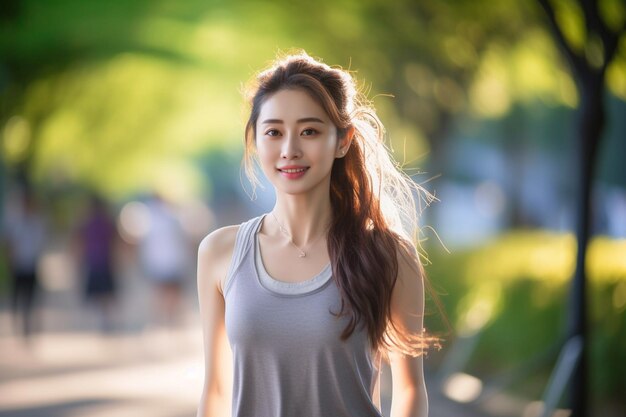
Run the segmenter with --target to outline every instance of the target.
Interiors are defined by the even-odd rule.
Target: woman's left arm
[[[392,320],[399,329],[403,329],[414,335],[422,335],[423,331],[424,301],[424,270],[417,257],[411,256],[400,249],[398,257],[398,274],[397,281],[392,294],[391,308]],[[392,394],[391,417],[428,417],[428,399],[423,370],[423,359],[421,355],[416,357],[405,355],[396,351],[390,351],[389,354],[393,385]]]

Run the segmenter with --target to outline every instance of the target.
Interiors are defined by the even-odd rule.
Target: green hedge
[[[480,340],[466,371],[487,378],[518,368],[534,357],[546,351],[563,337],[570,280],[574,273],[576,243],[572,235],[551,233],[543,231],[510,231],[479,247],[447,253],[440,248],[426,248],[431,264],[426,267],[430,282],[443,303],[453,331],[446,338],[444,348],[454,342],[455,336],[480,331]],[[598,236],[591,242],[587,256],[588,262],[591,381],[590,385],[594,401],[615,401],[621,404],[626,376],[626,240],[613,240]],[[515,389],[535,397],[543,392],[554,363],[554,358]],[[436,308],[430,303],[430,314],[425,320],[432,331],[446,332]]]

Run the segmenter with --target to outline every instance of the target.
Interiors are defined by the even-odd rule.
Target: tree
[[[607,22],[607,15],[602,16],[599,1],[595,0],[579,0],[569,6],[578,7],[584,18],[584,36],[582,45],[577,46],[568,37],[563,26],[559,21],[555,4],[549,0],[538,0],[545,13],[547,22],[556,41],[569,64],[579,92],[580,100],[577,123],[578,127],[576,142],[579,167],[578,178],[578,191],[575,203],[576,209],[576,226],[577,252],[575,273],[572,282],[567,330],[568,338],[579,337],[582,342],[582,349],[571,381],[570,404],[573,411],[572,417],[582,417],[587,415],[587,390],[588,372],[587,353],[588,349],[587,336],[587,324],[585,256],[590,236],[592,183],[596,166],[596,158],[606,122],[604,99],[606,70],[616,56],[620,40],[626,31],[626,21],[620,22],[614,30]]]

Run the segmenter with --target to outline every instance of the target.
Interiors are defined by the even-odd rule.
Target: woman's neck
[[[313,241],[318,239],[320,235],[326,232],[330,224],[332,214],[331,210],[330,197],[323,198],[301,195],[278,195],[276,204],[273,210],[273,219],[279,223],[277,226],[282,227],[290,234],[294,243],[300,246],[305,246]]]

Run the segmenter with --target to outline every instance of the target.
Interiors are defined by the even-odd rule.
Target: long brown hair
[[[347,316],[349,320],[341,335],[342,340],[347,339],[359,325],[365,325],[372,348],[384,354],[386,348],[394,347],[402,352],[413,356],[420,355],[433,339],[422,334],[412,334],[391,321],[391,299],[398,272],[398,254],[408,255],[417,261],[421,275],[414,279],[425,278],[415,246],[418,228],[417,218],[418,208],[415,200],[430,203],[432,197],[398,168],[384,144],[384,128],[370,103],[357,90],[352,76],[346,71],[328,66],[302,52],[277,60],[274,65],[259,74],[249,90],[251,109],[245,132],[245,170],[252,183],[256,183],[253,163],[256,125],[262,105],[272,94],[285,89],[300,89],[309,94],[326,112],[337,128],[338,137],[343,138],[354,126],[354,137],[346,156],[335,160],[331,175],[330,195],[332,218],[327,241],[334,279],[341,294],[341,309],[336,316]]]

